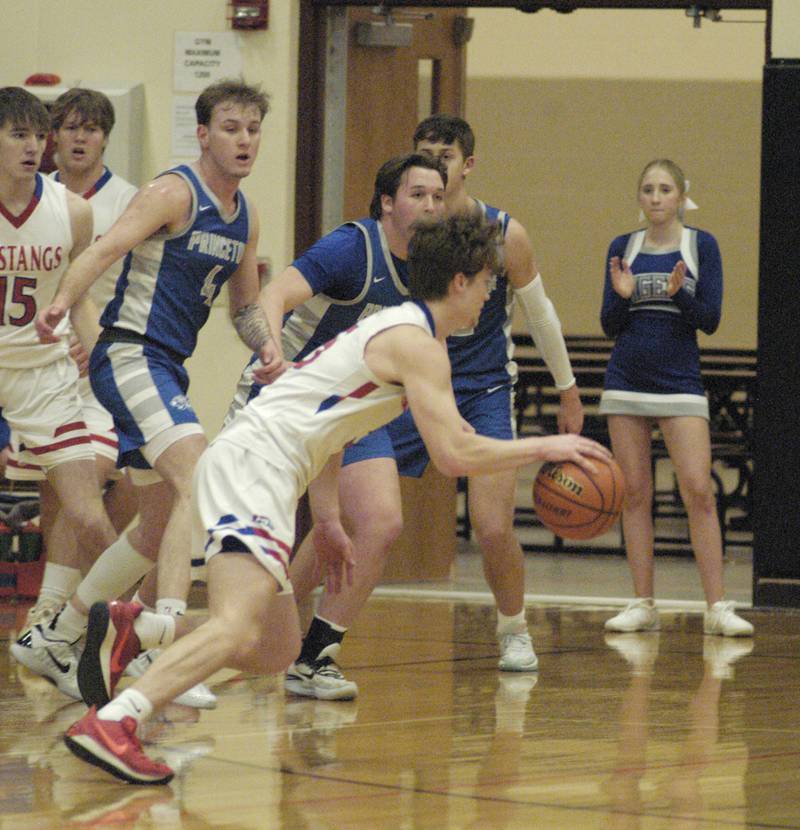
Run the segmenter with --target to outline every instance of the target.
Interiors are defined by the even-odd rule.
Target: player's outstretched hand
[[[66,315],[66,309],[56,304],[52,304],[39,312],[35,322],[35,326],[40,342],[45,343],[54,343],[59,341],[61,338],[54,333],[57,326]]]
[[[259,355],[262,365],[257,367],[253,371],[253,375],[255,382],[262,385],[266,385],[273,382],[292,364],[284,360],[282,352],[275,342],[273,338],[270,338],[261,350]]]
[[[576,434],[563,434],[555,436],[548,436],[538,439],[542,443],[543,451],[543,460],[556,462],[563,461],[571,461],[583,467],[593,473],[597,473],[597,469],[592,462],[593,458],[602,459],[611,457],[611,453],[606,447],[591,439]]]
[[[354,555],[354,548],[352,542],[339,521],[323,521],[315,524],[313,530],[317,569],[319,574],[324,575],[327,592],[339,593],[342,587],[344,577],[348,586],[352,584],[352,573],[355,562]]]

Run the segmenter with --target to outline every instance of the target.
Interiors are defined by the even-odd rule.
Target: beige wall
[[[688,214],[687,221],[712,231],[721,243],[727,288],[722,323],[713,344],[755,346],[758,248],[761,95],[761,70],[764,60],[764,24],[704,23],[696,30],[681,11],[577,11],[566,16],[544,11],[529,16],[513,10],[472,10],[476,23],[468,54],[467,118],[476,131],[478,162],[471,181],[471,191],[507,210],[524,224],[531,235],[540,268],[567,333],[599,333],[598,315],[606,250],[612,237],[637,227],[636,182],[642,168],[652,157],[669,156],[681,165],[691,181],[691,193],[702,209]],[[725,12],[722,19],[764,21],[765,13]]]
[[[599,312],[607,247],[614,236],[637,227],[636,183],[641,169],[655,155],[677,159],[690,179],[690,192],[701,208],[688,213],[687,222],[713,231],[722,249],[726,283],[722,326],[713,337],[715,345],[755,345],[760,123],[760,86],[750,82],[696,82],[690,86],[673,81],[470,79],[467,115],[480,141],[471,189],[486,200],[509,210],[529,230],[542,276],[567,333],[600,333]],[[737,124],[736,130],[721,128],[722,124]],[[616,125],[614,113],[625,113]]]
[[[469,76],[500,77],[650,78],[660,80],[694,80],[699,79],[760,80],[764,58],[765,12],[724,11],[722,23],[703,22],[697,30],[681,10],[611,10],[595,11],[582,9],[569,14],[558,14],[549,10],[527,15],[516,10],[472,9],[470,15],[476,22],[468,53]],[[732,21],[750,21],[744,25]]]

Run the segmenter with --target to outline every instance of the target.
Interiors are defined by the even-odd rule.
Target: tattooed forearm
[[[233,317],[233,324],[242,341],[252,350],[256,352],[260,351],[269,339],[271,335],[269,324],[260,305],[253,303],[240,308]]]

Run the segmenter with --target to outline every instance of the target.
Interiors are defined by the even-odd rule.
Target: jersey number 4
[[[204,304],[210,307],[212,304],[218,290],[218,286],[215,284],[214,280],[218,273],[222,270],[222,266],[216,264],[208,273],[205,279],[202,287],[200,291],[201,296],[204,297]]]
[[[20,327],[27,325],[35,318],[37,311],[35,299],[33,295],[37,285],[37,278],[29,277],[0,275],[0,325],[10,325]],[[13,305],[22,306],[22,312],[16,315],[10,314],[6,315],[6,307],[8,301]],[[11,293],[10,300],[8,300],[8,286],[11,281]]]

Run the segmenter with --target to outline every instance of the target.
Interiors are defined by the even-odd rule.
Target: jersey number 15
[[[35,299],[33,295],[37,285],[37,281],[35,277],[12,276],[0,275],[0,325],[10,325],[20,327],[27,325],[35,318],[37,312]],[[6,314],[9,280],[11,284],[11,290],[10,303],[22,306],[22,312],[16,315]]]

